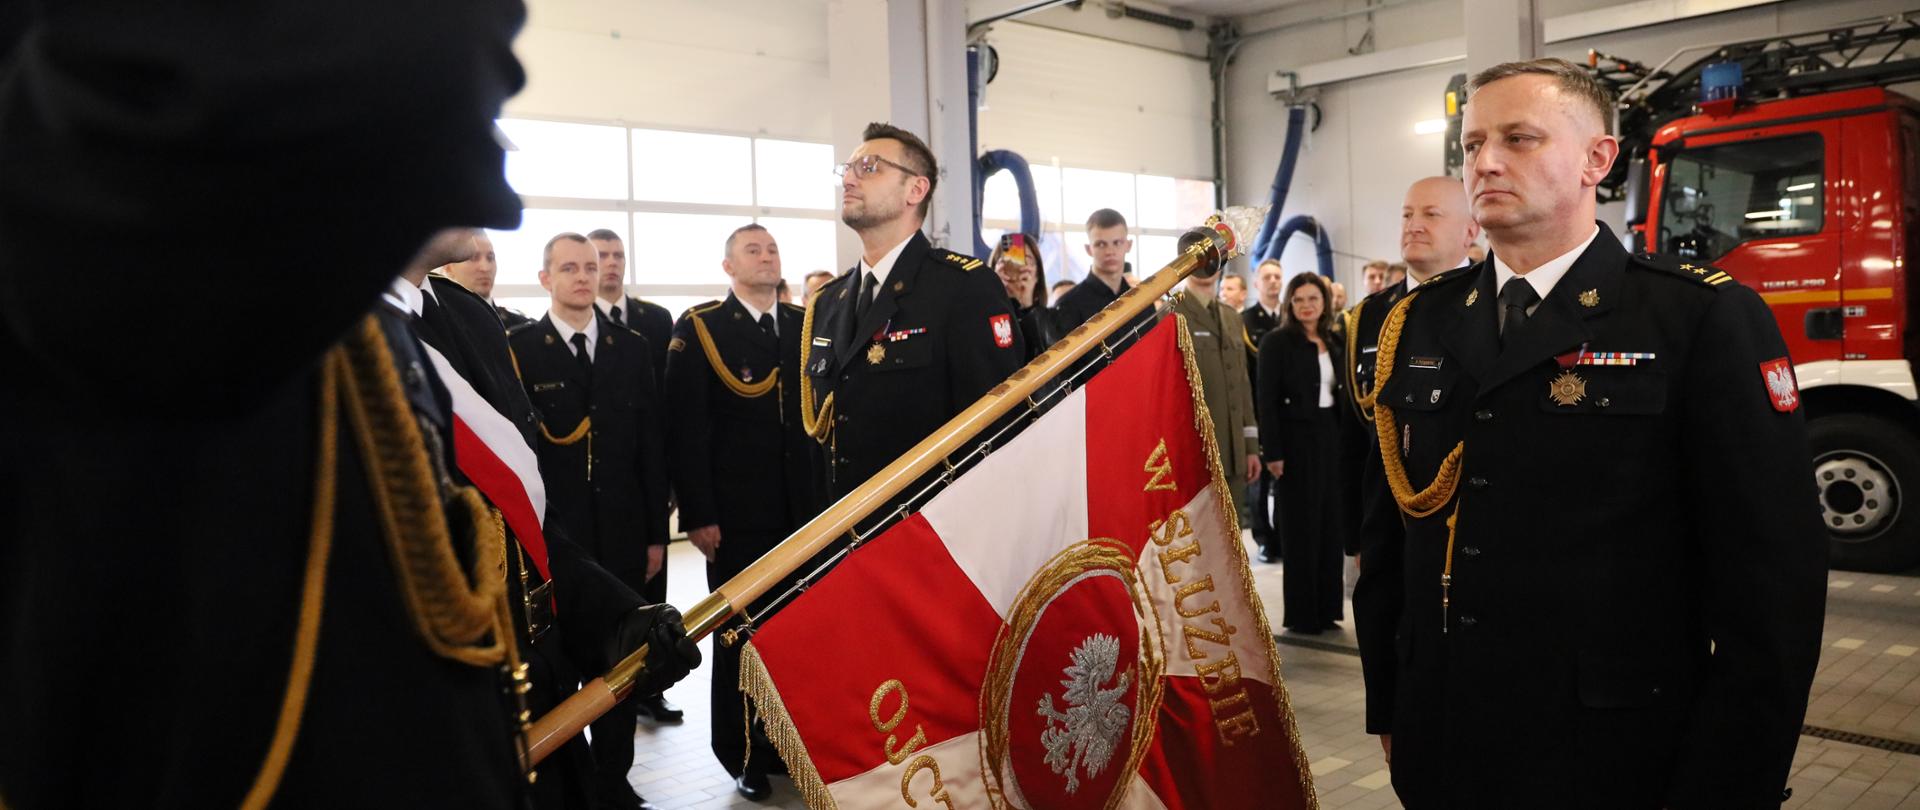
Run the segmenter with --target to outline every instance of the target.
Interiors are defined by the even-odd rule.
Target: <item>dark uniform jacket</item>
[[[672,315],[665,307],[631,296],[626,296],[620,308],[621,326],[645,336],[658,390],[664,385],[665,371],[667,364],[667,349],[674,323]]]
[[[644,585],[648,546],[667,544],[667,484],[659,423],[659,405],[645,337],[615,326],[595,308],[599,334],[590,375],[582,369],[570,346],[559,337],[549,315],[509,336],[527,392],[542,420],[542,434],[538,452],[550,506],[569,535],[585,545],[602,565],[631,586]]]
[[[778,337],[764,333],[738,299],[732,296],[690,309],[675,326],[668,353],[667,388],[671,469],[683,529],[719,525],[723,539],[754,536],[781,539],[811,517],[817,503],[810,443],[800,425],[799,366],[804,310],[789,304],[776,304]],[[759,554],[735,560],[729,543],[722,542],[720,561],[735,574]]]
[[[1363,408],[1359,400],[1373,391],[1376,352],[1380,330],[1390,310],[1408,292],[1406,282],[1388,286],[1366,297],[1342,314],[1347,362],[1341,371],[1346,380],[1347,406],[1360,421],[1371,423],[1371,408]]]
[[[1262,462],[1285,461],[1287,436],[1309,428],[1319,409],[1320,375],[1318,349],[1302,335],[1287,331],[1268,331],[1260,346],[1257,403]],[[1330,362],[1337,376],[1344,363],[1344,349],[1331,335],[1326,338]],[[1344,409],[1345,384],[1337,378],[1333,383],[1334,408]],[[1326,475],[1328,471],[1302,471],[1314,475]]]
[[[401,266],[437,228],[458,225],[514,226],[520,203],[505,182],[490,123],[523,78],[509,45],[525,11],[518,2],[478,2],[453,15],[413,5],[355,0],[324,6],[274,0],[245,15],[207,2],[148,6],[81,1],[8,4],[0,20],[0,310],[0,474],[0,651],[0,800],[12,807],[237,807],[262,767],[286,691],[311,537],[320,446],[319,356],[363,319]],[[437,657],[419,637],[399,595],[357,442],[343,417],[335,444],[331,538],[314,666],[296,744],[274,797],[276,807],[513,807],[521,785],[498,671]],[[297,226],[343,234],[321,282],[285,272],[243,282],[250,302],[290,302],[245,329],[203,310],[206,301],[229,300],[252,261]],[[145,247],[139,267],[101,269],[101,281],[117,292],[91,303],[85,325],[48,303],[71,298],[71,278],[50,271],[103,228]],[[109,754],[129,740],[149,754]],[[139,322],[136,332],[102,326]]]
[[[1382,431],[1370,478],[1380,480],[1383,459],[1403,462],[1412,487],[1426,487],[1457,443],[1465,442],[1456,491],[1424,517],[1407,517],[1405,542],[1382,544],[1370,530],[1355,598],[1366,678],[1368,731],[1393,733],[1393,783],[1408,807],[1736,808],[1778,805],[1801,724],[1821,637],[1826,559],[1803,424],[1782,339],[1760,296],[1711,268],[1625,252],[1605,228],[1502,348],[1492,262],[1444,273],[1412,292],[1389,379],[1380,384],[1379,406],[1392,408],[1398,430]],[[1383,497],[1369,522],[1400,520]]]
[[[1253,390],[1258,394],[1258,360],[1260,344],[1265,335],[1279,326],[1279,316],[1269,315],[1257,301],[1242,310],[1241,315],[1244,331],[1244,339],[1248,352],[1248,369]]]
[[[974,402],[1020,366],[1025,352],[1004,287],[996,275],[980,260],[932,247],[924,235],[916,233],[904,248],[863,319],[854,318],[859,266],[823,286],[812,299],[805,369],[814,418],[815,435],[827,449],[831,496],[837,498],[852,490]]]
[[[494,306],[498,318],[506,329],[511,329],[534,322],[531,318],[519,311],[502,306]]]
[[[527,696],[530,710],[539,717],[577,690],[577,685],[617,663],[605,659],[605,642],[614,632],[621,618],[645,600],[602,567],[569,534],[550,504],[542,532],[553,585],[550,598],[542,599],[540,567],[508,528],[507,589],[523,660],[529,665],[532,689]],[[445,356],[457,374],[519,430],[530,447],[539,448],[541,424],[516,372],[506,336],[487,301],[442,275],[428,277],[436,298],[427,298],[422,316],[412,324],[422,341]],[[589,807],[594,764],[584,736],[576,736],[544,763],[531,789],[539,810]],[[567,605],[563,614],[554,611],[559,602]]]

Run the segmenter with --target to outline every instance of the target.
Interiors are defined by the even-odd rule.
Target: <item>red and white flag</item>
[[[1313,808],[1316,802],[1268,623],[1254,589],[1184,329],[1170,317],[1093,379],[906,519],[857,551],[763,626],[743,652],[742,686],[755,699],[808,804],[817,808],[1207,808]]]
[[[546,497],[536,454],[516,427],[460,376],[442,354],[424,342],[417,344],[425,351],[452,400],[454,452],[456,466],[500,512],[504,523],[510,527],[543,580],[552,581],[543,531]]]

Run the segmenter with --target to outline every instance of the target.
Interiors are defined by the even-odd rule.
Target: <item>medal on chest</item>
[[[877,342],[870,345],[866,353],[866,357],[869,363],[877,365],[885,359],[886,353],[884,344]]]
[[[1555,357],[1561,373],[1550,381],[1548,395],[1558,406],[1574,406],[1586,396],[1586,381],[1572,370],[1578,364],[1585,352],[1585,347]]]

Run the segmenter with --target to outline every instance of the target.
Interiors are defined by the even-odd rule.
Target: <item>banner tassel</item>
[[[804,802],[814,810],[837,810],[837,805],[815,767],[769,674],[753,643],[749,642],[740,650],[740,689],[758,707],[763,727],[768,737],[789,767],[789,774]]]

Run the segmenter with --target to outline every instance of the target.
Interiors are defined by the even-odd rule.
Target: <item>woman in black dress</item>
[[[1287,539],[1283,549],[1283,626],[1296,633],[1315,634],[1334,628],[1343,615],[1342,549],[1345,516],[1340,512],[1340,403],[1345,388],[1335,370],[1344,367],[1343,345],[1335,338],[1328,282],[1314,273],[1302,273],[1291,280],[1284,293],[1280,325],[1260,340],[1257,403],[1263,460],[1277,483],[1280,532]]]

